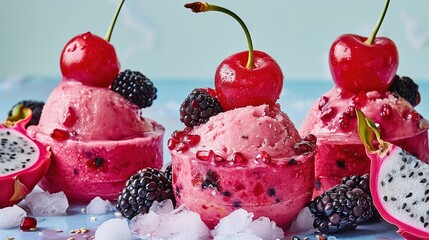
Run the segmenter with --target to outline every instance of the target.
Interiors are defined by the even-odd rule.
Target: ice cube
[[[167,214],[173,211],[174,209],[173,203],[171,199],[167,199],[161,202],[154,201],[150,209],[149,210],[154,212],[158,214]]]
[[[231,213],[227,216],[220,219],[219,223],[211,233],[213,237],[217,236],[218,235],[229,235],[237,233],[242,232],[246,229],[253,218],[253,213],[250,213],[243,209],[237,209]]]
[[[50,216],[65,215],[68,208],[69,204],[64,192],[61,192],[50,194],[46,192],[32,192],[26,196],[25,201],[26,206],[29,208],[33,215],[38,216]]]
[[[288,231],[293,232],[298,232],[312,230],[313,228],[314,217],[307,206],[300,211],[295,219],[292,223],[290,229],[289,227]]]
[[[130,227],[132,232],[138,234],[141,239],[167,239],[184,240],[203,239],[208,237],[210,232],[208,228],[197,213],[190,211],[183,205],[168,213],[164,213],[165,209],[156,212],[152,210],[148,213],[138,215],[131,220]]]
[[[4,229],[15,228],[20,226],[21,219],[27,215],[26,211],[16,205],[15,205],[11,207],[7,207],[0,209],[0,229]]]
[[[261,217],[249,223],[249,228],[253,234],[265,240],[271,240],[280,239],[284,238],[284,233],[282,229],[278,227],[274,221],[270,221],[270,219],[266,217]]]
[[[112,211],[112,204],[107,200],[103,200],[103,199],[99,197],[95,197],[95,198],[91,200],[91,202],[87,205],[86,210],[87,214],[94,215],[100,215],[108,213]]]
[[[131,240],[132,238],[131,232],[126,219],[113,218],[106,221],[101,224],[97,229],[95,233],[95,239],[98,240]]]

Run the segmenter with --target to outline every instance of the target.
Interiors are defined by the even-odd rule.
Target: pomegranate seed
[[[182,142],[189,146],[190,147],[196,146],[200,141],[200,136],[198,135],[187,135],[183,137]]]
[[[231,157],[227,160],[229,161],[233,164],[243,164],[247,162],[247,160],[244,156],[244,155],[239,152],[236,152],[231,155]]]
[[[171,137],[174,139],[178,140],[179,142],[186,134],[186,132],[185,131],[181,131],[178,130],[174,131]]]
[[[415,112],[417,111],[410,110],[410,111],[405,112],[403,117],[405,120],[409,120],[420,121],[420,117],[419,113]]]
[[[204,161],[208,161],[214,153],[212,150],[208,151],[204,150],[201,150],[196,152],[196,158],[199,160]]]
[[[77,119],[76,113],[72,107],[68,107],[68,108],[64,115],[63,121],[63,125],[66,127],[71,127],[76,123]]]
[[[52,133],[51,132],[51,137],[56,140],[65,140],[69,138],[69,133],[66,131],[59,129],[54,129]]]
[[[219,163],[225,161],[225,159],[224,159],[220,156],[216,154],[213,153],[211,157],[212,162]]]
[[[336,112],[335,108],[330,107],[325,109],[322,112],[320,117],[323,121],[327,121],[331,119],[336,113]]]
[[[360,106],[365,104],[367,99],[366,93],[362,91],[358,93],[352,100],[352,101],[356,106]]]
[[[37,224],[37,220],[35,218],[31,217],[23,217],[20,224],[20,230],[23,231],[34,231],[36,228]]]
[[[316,144],[317,140],[317,137],[316,136],[312,134],[308,134],[308,135],[304,137],[304,140],[314,144]]]
[[[170,138],[167,143],[167,146],[169,150],[173,150],[176,146],[178,143],[176,139]]]
[[[328,97],[324,96],[322,96],[319,101],[319,107],[318,105],[319,110],[323,110],[321,109],[328,103],[329,99]]]
[[[355,118],[356,116],[356,108],[353,106],[349,106],[346,111],[346,112],[351,118]]]
[[[269,164],[271,161],[271,156],[265,151],[261,151],[260,154],[259,152],[255,158],[258,162],[262,162],[266,164]]]
[[[347,129],[349,127],[350,123],[350,118],[349,114],[345,113],[341,113],[343,114],[339,117],[339,123],[341,128],[343,129]]]
[[[178,144],[176,148],[176,151],[179,151],[184,152],[188,150],[189,148],[190,147],[186,144],[182,142]]]
[[[383,117],[387,119],[391,119],[392,115],[392,108],[391,106],[387,104],[383,104],[381,108],[380,116]]]

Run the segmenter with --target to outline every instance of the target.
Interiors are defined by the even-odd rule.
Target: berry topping
[[[418,85],[410,78],[405,76],[401,77],[397,75],[394,76],[392,84],[389,87],[389,91],[393,92],[393,93],[398,95],[408,101],[413,107],[417,106],[420,102],[420,94],[418,90]]]
[[[355,229],[360,224],[364,222],[373,216],[372,198],[363,190],[357,186],[353,188],[344,184],[340,184],[327,191],[310,202],[308,206],[315,219],[314,218],[313,226],[323,233],[333,233],[342,232]]]
[[[148,212],[154,201],[160,202],[167,199],[171,199],[175,203],[173,192],[172,183],[167,178],[164,173],[154,168],[145,168],[132,176],[127,180],[126,185],[119,197],[116,204],[117,210],[126,218],[130,219],[138,214],[143,213],[143,214]]]
[[[118,74],[118,75],[112,84],[111,89],[124,97],[134,104],[141,108],[150,107],[155,99],[157,98],[157,90],[154,86],[152,82],[146,76],[141,73],[137,71],[132,71],[128,69]]]
[[[30,108],[32,111],[32,116],[30,121],[26,124],[26,128],[27,127],[31,125],[37,125],[39,122],[41,114],[43,108],[45,103],[41,101],[25,100],[24,100],[15,104],[11,109],[8,114],[9,117],[13,116],[12,115],[12,108],[13,110],[16,106],[21,105],[25,108]]]
[[[223,111],[223,110],[218,100],[208,93],[200,89],[194,89],[186,98],[181,105],[180,110],[180,121],[184,123],[186,126],[191,127],[199,125],[207,122],[211,116],[214,116]]]

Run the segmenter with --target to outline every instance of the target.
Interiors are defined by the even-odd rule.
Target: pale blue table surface
[[[34,232],[21,232],[17,229],[5,230],[0,230],[0,240],[6,239],[13,236],[15,240],[51,239],[66,239],[71,236],[76,239],[85,239],[84,236],[92,236],[95,230],[103,221],[115,217],[113,213],[100,216],[96,216],[96,221],[92,220],[90,216],[79,211],[84,206],[70,206],[67,217],[38,217],[38,230]],[[166,132],[163,145],[175,129],[183,129],[184,125],[179,120],[179,107],[184,98],[196,87],[213,87],[213,82],[208,80],[163,80],[152,79],[158,90],[158,97],[152,107],[144,110],[143,114],[157,121],[166,127]],[[5,118],[12,105],[21,100],[28,99],[45,101],[51,91],[59,82],[61,78],[26,77],[24,78],[0,78],[0,120]],[[298,128],[305,117],[312,103],[322,94],[333,86],[331,82],[325,81],[295,81],[286,79],[281,97],[279,101],[283,109],[289,116]],[[346,233],[335,235],[337,239],[349,240],[356,239],[403,239],[395,231],[395,227],[381,220],[375,223],[359,226],[357,230]],[[429,82],[416,80],[420,87],[421,102],[417,109],[425,118],[429,118]],[[82,227],[92,230],[87,234],[80,234],[70,235],[68,231]],[[314,240],[316,234],[312,232],[297,234],[300,238],[307,237]],[[164,155],[164,162],[169,162],[170,158],[166,149]],[[62,233],[55,232],[56,229],[61,229]]]

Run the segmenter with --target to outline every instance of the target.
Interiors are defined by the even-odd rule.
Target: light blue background
[[[244,35],[239,25],[231,17],[215,12],[196,14],[182,6],[188,1],[181,0],[167,1],[127,0],[119,18],[111,42],[115,47],[123,69],[128,68],[141,71],[151,78],[160,79],[211,79],[218,64],[226,57],[247,48]],[[263,50],[275,58],[283,69],[286,79],[305,79],[330,81],[330,74],[328,68],[328,51],[335,38],[344,33],[355,33],[367,36],[372,30],[384,4],[384,0],[324,0],[302,0],[298,1],[284,0],[259,1],[254,0],[217,0],[210,3],[224,6],[236,12],[246,23],[253,37],[255,49]],[[60,52],[68,40],[80,33],[89,31],[104,37],[119,0],[72,0],[40,0],[36,1],[22,0],[0,1],[0,77],[29,75],[60,77],[59,60]],[[408,75],[416,79],[429,81],[428,57],[429,53],[429,18],[427,12],[429,8],[429,0],[392,0],[380,34],[389,37],[396,42],[400,54],[399,75]]]

